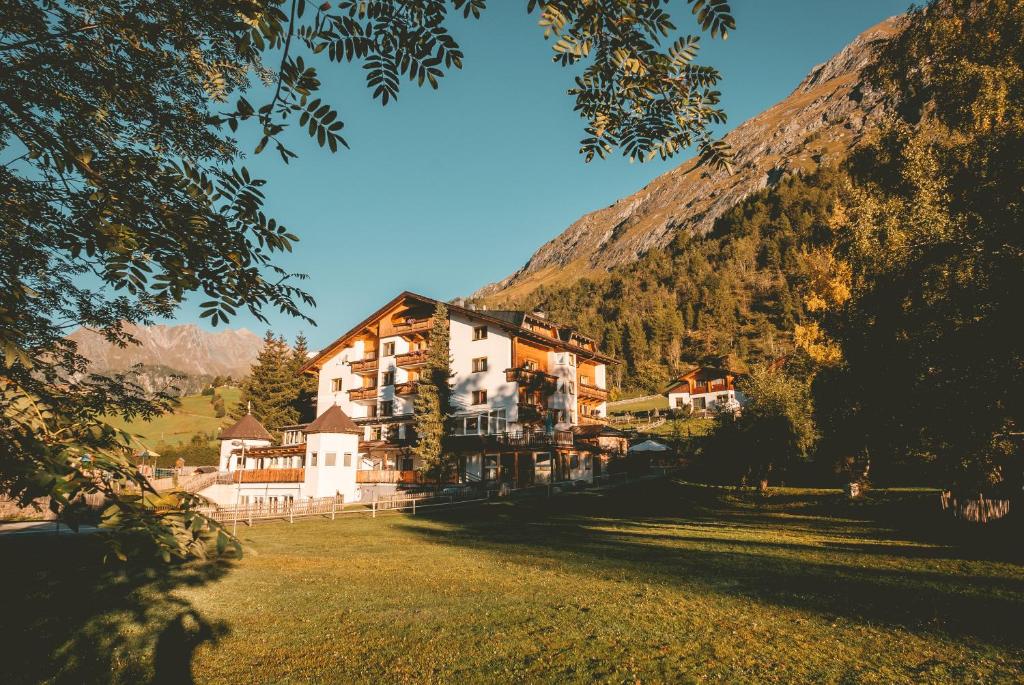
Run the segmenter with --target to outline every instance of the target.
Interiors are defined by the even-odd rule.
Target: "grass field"
[[[660,395],[655,397],[647,399],[627,399],[609,403],[608,410],[609,414],[616,414],[628,412],[649,411],[655,409],[661,410],[668,409],[668,396]]]
[[[241,531],[247,554],[239,561],[188,565],[160,575],[146,569],[118,576],[85,561],[97,540],[0,540],[9,578],[2,586],[5,683],[38,682],[276,682],[732,682],[915,683],[1019,682],[1024,668],[1024,578],[1019,539],[1001,525],[966,534],[934,512],[934,492],[874,491],[865,503],[849,504],[834,490],[779,490],[762,502],[755,495],[662,480],[643,482],[614,490],[493,504],[469,510],[424,516],[266,524]]]
[[[219,428],[232,422],[230,418],[216,418],[209,396],[195,395],[181,398],[180,404],[174,412],[159,417],[149,422],[139,420],[126,422],[119,418],[110,418],[110,423],[116,428],[127,431],[135,436],[142,446],[153,449],[160,445],[179,445],[188,444],[194,434],[198,433],[215,434]],[[239,400],[241,390],[236,387],[222,387],[217,389],[218,394],[222,395],[228,412]]]

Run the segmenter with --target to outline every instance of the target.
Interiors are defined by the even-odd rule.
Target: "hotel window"
[[[585,375],[580,375],[579,380],[580,384],[583,385],[589,385],[591,384],[590,379],[590,377]]]
[[[685,402],[684,398],[680,397],[676,397],[678,398],[675,398],[675,405],[676,409],[683,409],[685,406]]]
[[[343,463],[344,467],[351,467],[352,463],[352,453],[344,453],[343,458]]]
[[[331,382],[332,392],[341,392],[343,389],[343,378],[334,378]]]
[[[371,427],[369,430],[369,441],[380,441],[382,438],[382,431],[381,427]]]
[[[506,410],[504,409],[491,411],[489,415],[489,432],[493,434],[498,434],[507,432],[507,425]]]
[[[336,453],[325,453],[325,461],[324,466],[336,466]]]
[[[467,417],[465,420],[465,435],[475,435],[479,434],[479,417]]]
[[[526,359],[523,363],[523,368],[530,370],[537,370],[538,366],[537,361],[530,359]]]
[[[487,403],[487,390],[477,390],[472,392],[472,404],[476,405],[485,404]]]
[[[383,417],[389,417],[393,415],[393,401],[384,401],[380,403],[380,415]]]
[[[480,358],[474,358],[472,361],[472,369],[473,373],[484,372],[487,370],[487,357],[482,357]]]
[[[395,370],[390,370],[382,373],[381,376],[381,386],[393,385],[395,381]]]
[[[488,330],[487,326],[476,326],[473,330],[473,341],[487,339],[488,335]]]
[[[317,452],[312,452],[310,458],[310,466],[312,467],[316,467],[317,465]]]
[[[395,352],[395,342],[384,342],[383,345],[383,349],[382,356],[394,356]]]
[[[367,408],[367,418],[374,418],[378,416],[378,408],[375,404]]]

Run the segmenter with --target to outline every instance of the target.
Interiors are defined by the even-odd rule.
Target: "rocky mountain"
[[[635,262],[651,249],[666,246],[679,231],[700,235],[710,231],[716,219],[747,196],[775,183],[789,172],[812,170],[824,162],[840,158],[885,114],[878,97],[861,83],[860,72],[871,60],[875,47],[898,31],[898,16],[869,28],[833,58],[815,67],[787,98],[737,127],[725,137],[736,154],[733,174],[697,166],[694,158],[649,183],[645,188],[604,208],[586,215],[538,250],[522,268],[502,281],[483,287],[473,297],[488,303],[508,303],[518,301],[540,286],[565,285],[581,277]]]
[[[193,324],[159,325],[144,327],[130,325],[126,328],[140,343],[122,348],[109,343],[96,333],[81,328],[68,337],[78,344],[79,352],[92,362],[92,371],[99,372],[123,371],[139,364],[144,365],[140,383],[148,389],[164,385],[173,373],[189,377],[185,384],[191,391],[192,380],[220,375],[238,378],[246,376],[262,345],[262,338],[247,329],[228,329],[214,333],[205,331]]]

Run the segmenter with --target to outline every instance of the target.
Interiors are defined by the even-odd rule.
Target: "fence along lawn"
[[[1024,578],[1018,533],[1005,520],[980,529],[942,516],[935,492],[873,492],[866,503],[847,505],[837,491],[780,490],[763,504],[755,496],[661,480],[552,498],[533,498],[420,515],[272,523],[238,529],[249,551],[240,561],[178,567],[161,577],[149,572],[118,576],[78,560],[95,541],[69,538],[59,549],[41,540],[10,540],[0,553],[20,561],[9,568],[0,627],[6,636],[5,683],[38,682],[62,674],[66,681],[136,682],[157,676],[170,682],[228,683],[249,682],[683,682],[702,679],[732,682],[1018,682],[1024,665]]]

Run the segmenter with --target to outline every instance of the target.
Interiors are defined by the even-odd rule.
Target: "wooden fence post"
[[[332,502],[331,521],[335,520],[336,516],[337,498],[335,498]]]
[[[371,514],[372,518],[376,518],[376,500],[374,500],[371,504],[371,509],[372,513]]]
[[[415,516],[416,512],[416,500],[415,496],[412,500],[412,515]]]
[[[288,506],[289,518],[290,523],[294,524],[294,518],[293,507],[290,501],[287,506]]]

